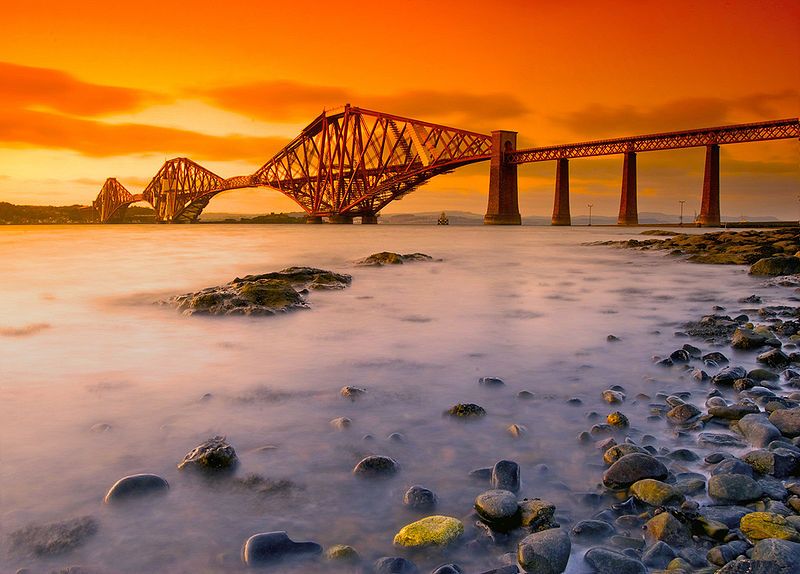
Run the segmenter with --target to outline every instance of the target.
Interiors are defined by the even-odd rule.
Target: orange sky
[[[353,104],[478,131],[518,130],[521,147],[544,144],[800,116],[800,3],[796,1],[550,1],[326,2],[216,1],[57,2],[0,0],[0,201],[35,204],[90,203],[108,176],[116,177],[134,193],[140,191],[168,157],[189,156],[223,177],[252,173],[324,108]],[[793,140],[722,147],[722,215],[798,215],[800,187],[800,143]],[[686,199],[687,214],[699,206],[704,150],[644,153],[639,156],[640,211],[677,212],[678,199]],[[485,210],[489,165],[478,164],[438,178],[384,211]],[[572,215],[582,215],[591,201],[595,213],[615,214],[618,209],[621,157],[571,161]],[[555,165],[548,163],[520,167],[522,214],[548,214],[552,208]],[[207,211],[298,211],[298,206],[274,190],[237,190],[214,198]]]

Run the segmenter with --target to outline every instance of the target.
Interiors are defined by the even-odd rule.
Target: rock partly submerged
[[[63,521],[37,525],[30,525],[10,533],[9,538],[11,548],[16,552],[32,554],[38,556],[52,556],[66,553],[82,545],[98,532],[98,522],[90,515]]]
[[[393,252],[379,252],[357,261],[356,264],[363,266],[377,266],[403,264],[408,262],[429,261],[433,261],[433,257],[422,253],[401,254]]]
[[[162,303],[174,306],[185,315],[201,314],[208,315],[270,315],[308,307],[306,295],[311,290],[328,290],[343,289],[350,285],[352,279],[350,275],[342,274],[310,267],[290,267],[280,271],[257,275],[248,275],[242,278],[236,278],[225,285],[207,288],[200,291],[176,296],[168,299]]]

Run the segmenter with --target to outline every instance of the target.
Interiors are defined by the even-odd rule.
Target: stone
[[[795,437],[800,436],[800,408],[795,408],[786,409],[778,409],[769,414],[769,421],[784,435],[788,437]]]
[[[645,523],[645,538],[648,543],[653,543],[659,540],[671,546],[683,546],[687,544],[691,541],[691,535],[688,527],[669,512],[665,511],[658,514]]]
[[[352,563],[359,562],[361,558],[357,551],[352,546],[337,544],[327,549],[324,556],[329,560],[339,562]]]
[[[450,563],[448,564],[440,565],[431,572],[431,574],[463,574],[463,569],[457,564]]]
[[[150,494],[166,492],[169,488],[168,482],[160,476],[153,474],[136,474],[124,477],[117,481],[109,490],[104,498],[104,502],[107,503],[128,499]]]
[[[619,404],[624,402],[625,398],[625,394],[621,392],[609,389],[602,392],[602,397],[604,401],[610,404]]]
[[[419,570],[413,562],[401,557],[381,557],[374,562],[373,567],[373,574],[418,574]]]
[[[736,349],[745,350],[753,350],[761,348],[765,344],[767,337],[744,327],[739,327],[734,332],[731,341],[731,346]]]
[[[712,383],[723,386],[731,386],[735,381],[746,377],[746,372],[744,368],[736,366],[729,366],[724,368],[718,373],[711,378]]]
[[[778,478],[786,478],[796,474],[800,468],[800,457],[791,451],[785,449],[769,450],[759,449],[750,452],[743,456],[743,460],[753,468],[756,472]]]
[[[761,413],[746,415],[739,420],[737,424],[738,429],[749,443],[754,446],[760,448],[765,448],[771,441],[781,438],[781,433],[769,420],[766,414]]]
[[[653,478],[657,480],[664,480],[668,474],[666,467],[660,461],[649,455],[641,453],[632,453],[622,457],[612,464],[605,472],[603,476],[603,482],[606,487],[613,489],[620,489],[627,488],[639,480],[647,478]]]
[[[348,428],[352,425],[352,420],[347,417],[338,417],[331,420],[329,424],[335,429],[340,430],[344,430]]]
[[[713,520],[711,520],[701,515],[698,515],[691,520],[691,528],[693,533],[704,536],[711,539],[721,541],[725,540],[730,530],[728,526],[723,523]]]
[[[555,505],[547,501],[536,498],[534,499],[524,499],[519,502],[520,518],[520,524],[534,532],[550,528],[554,528],[558,526],[555,520],[554,515],[556,509]]]
[[[676,553],[669,545],[662,541],[658,540],[643,552],[642,557],[642,561],[644,565],[650,568],[661,569],[665,569],[668,564],[676,557]]]
[[[781,349],[772,349],[757,356],[757,361],[775,369],[783,369],[789,366],[791,362],[789,357]],[[767,380],[777,380],[777,374],[775,377]]]
[[[710,353],[703,355],[702,359],[704,362],[711,361],[718,364],[725,364],[729,363],[729,359],[723,354],[719,352],[710,352]]]
[[[387,477],[393,475],[399,470],[399,466],[395,460],[387,456],[377,455],[370,455],[359,461],[353,470],[353,474],[360,477],[372,478],[379,477]]]
[[[721,433],[702,432],[698,434],[697,443],[702,446],[713,447],[725,447],[736,448],[745,447],[746,443],[739,438],[733,435]]]
[[[738,420],[748,414],[756,414],[760,412],[759,407],[753,403],[746,403],[748,404],[743,404],[719,406],[708,407],[708,414],[718,418],[729,420]]]
[[[433,257],[422,253],[401,254],[392,252],[378,252],[356,262],[356,265],[369,266],[396,265],[411,262],[418,262],[433,261]]]
[[[700,416],[701,412],[697,407],[689,403],[685,403],[676,406],[667,412],[666,417],[672,422],[678,424],[685,424],[695,419]]]
[[[707,519],[724,524],[730,529],[738,528],[741,518],[752,510],[745,507],[733,505],[725,505],[723,506],[704,506],[699,509],[700,515]]]
[[[798,541],[800,538],[796,529],[782,516],[778,514],[767,512],[753,512],[742,517],[740,524],[740,529],[745,536],[752,541],[756,541],[773,538]]]
[[[518,424],[512,424],[507,427],[506,431],[514,438],[521,438],[528,434],[528,430],[526,426]]]
[[[592,540],[609,537],[615,533],[615,528],[610,524],[602,520],[589,519],[580,521],[573,527],[571,532],[573,537],[583,540]]]
[[[571,543],[568,534],[560,528],[554,528],[534,533],[529,535],[519,542],[517,552],[517,558],[520,566],[527,572],[533,572],[537,574],[560,574],[566,569],[571,551]]]
[[[14,531],[9,534],[9,540],[12,550],[37,556],[53,556],[67,553],[82,545],[98,532],[98,523],[92,516],[82,516],[82,517],[56,522],[38,525],[30,525]]]
[[[782,276],[800,273],[800,258],[795,256],[773,256],[760,259],[752,265],[749,271],[750,275],[777,276]]]
[[[718,474],[709,478],[708,483],[708,493],[711,498],[720,502],[731,503],[748,502],[759,498],[763,495],[763,490],[756,481],[749,477],[741,474]]]
[[[636,445],[629,443],[624,443],[612,446],[604,451],[603,458],[604,462],[609,466],[618,460],[623,456],[633,453],[638,453],[649,454],[645,449]]]
[[[194,448],[193,450],[186,454],[182,461],[178,465],[178,469],[193,468],[209,471],[220,471],[233,469],[238,463],[238,458],[234,448],[228,443],[223,436],[215,436]]]
[[[278,562],[291,557],[307,557],[322,554],[322,546],[312,542],[296,542],[291,540],[284,530],[257,534],[250,537],[245,541],[242,551],[242,561],[249,566],[261,566]]]
[[[345,398],[349,398],[349,399],[353,400],[367,393],[366,389],[354,386],[344,386],[340,391],[340,395]]]
[[[717,464],[711,471],[712,476],[720,474],[742,474],[753,478],[753,468],[745,462],[736,458],[728,458]]]
[[[493,466],[491,477],[491,484],[493,489],[501,490],[505,490],[513,492],[518,492],[520,485],[520,470],[519,466],[516,462],[508,460],[500,460]]]
[[[518,500],[512,491],[495,489],[486,491],[478,495],[475,500],[474,506],[480,518],[492,526],[496,526],[498,530],[502,530],[515,527],[519,524],[520,517]]]
[[[627,428],[629,425],[629,420],[622,412],[616,411],[607,415],[607,423],[613,427],[618,428]]]
[[[476,418],[485,416],[486,412],[484,408],[474,403],[460,403],[453,406],[444,413],[447,415],[460,418]]]
[[[428,510],[434,507],[437,502],[437,498],[434,492],[420,485],[413,485],[404,493],[403,503],[410,508],[417,510]]]
[[[706,557],[709,562],[718,566],[722,566],[727,563],[745,554],[749,547],[747,542],[740,540],[734,540],[729,543],[712,547],[708,552]]]
[[[791,571],[797,568],[800,563],[800,543],[774,538],[769,538],[758,541],[753,548],[751,553],[753,559],[772,563],[774,567],[781,568],[785,568]]]
[[[482,377],[478,379],[479,385],[489,387],[500,387],[505,385],[505,383],[502,379],[495,377]]]
[[[597,574],[647,574],[647,569],[642,562],[625,554],[601,547],[592,547],[584,554],[584,558]]]
[[[658,506],[677,505],[683,502],[685,496],[672,486],[663,482],[652,479],[644,479],[636,482],[630,488],[630,494],[646,504],[653,506]]]
[[[434,515],[419,520],[403,527],[394,538],[394,545],[417,548],[431,546],[447,546],[457,541],[464,534],[464,526],[461,521],[453,517]]]

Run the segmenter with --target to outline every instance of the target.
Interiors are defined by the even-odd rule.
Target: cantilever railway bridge
[[[116,178],[107,179],[93,205],[98,222],[123,222],[127,206],[142,200],[154,207],[158,223],[194,222],[215,195],[233,189],[264,186],[278,190],[297,202],[307,214],[307,222],[320,223],[325,216],[331,223],[352,223],[354,217],[360,217],[362,223],[377,223],[378,212],[393,200],[399,199],[433,177],[473,163],[490,160],[489,196],[485,224],[519,224],[517,166],[524,163],[556,161],[556,185],[552,224],[570,225],[568,160],[575,158],[620,154],[624,155],[619,224],[637,224],[636,153],[703,146],[707,149],[700,222],[707,225],[719,225],[719,145],[800,137],[800,123],[797,118],[516,150],[516,131],[495,131],[488,135],[346,105],[343,111],[318,115],[300,134],[253,174],[224,179],[189,159],[180,157],[166,162],[140,195],[130,193]]]

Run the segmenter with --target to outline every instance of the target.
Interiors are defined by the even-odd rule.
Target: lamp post
[[[588,226],[591,226],[592,224],[592,210],[593,204],[587,204],[587,206],[589,210],[589,219]]]
[[[683,222],[683,209],[685,201],[686,200],[679,200],[680,208],[680,220],[679,224],[682,228]]]

